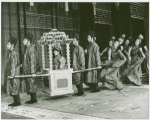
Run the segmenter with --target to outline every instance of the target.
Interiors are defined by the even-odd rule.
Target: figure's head
[[[119,43],[120,42],[116,41],[114,43],[114,48],[117,49],[119,45]]]
[[[96,41],[96,36],[94,36],[94,41]]]
[[[141,33],[138,38],[139,40],[140,45],[141,44],[143,39],[144,39],[143,35]]]
[[[88,42],[93,42],[93,36],[89,34],[87,37]]]
[[[118,41],[120,46],[123,42],[123,39],[119,38]]]
[[[131,39],[131,37],[130,35],[128,39]]]
[[[17,39],[13,37],[11,37],[9,41],[7,43],[7,49],[9,50],[14,49],[17,43]]]
[[[140,39],[144,39],[143,35],[141,33],[138,38]]]
[[[54,55],[56,56],[60,54],[60,51],[56,49],[54,49]]]
[[[120,37],[125,38],[125,34],[121,34],[123,35]]]
[[[109,46],[112,47],[114,43],[114,41],[110,40],[109,42]]]
[[[112,40],[115,40],[115,38],[116,37],[112,36]]]
[[[61,56],[62,52],[62,48],[60,44],[56,43],[54,47],[54,55],[56,56],[60,54]]]
[[[128,38],[126,41],[125,39],[125,45],[128,46],[130,42]]]
[[[139,46],[140,42],[140,40],[138,39],[136,39],[135,44],[135,46]]]
[[[23,42],[24,45],[26,45],[30,43],[32,43],[32,39],[31,35],[26,35],[28,36],[24,37]]]
[[[73,45],[77,45],[79,41],[79,37],[78,34],[75,34],[75,36],[73,40]]]

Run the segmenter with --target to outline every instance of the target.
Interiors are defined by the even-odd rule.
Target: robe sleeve
[[[121,59],[126,61],[126,58],[120,50],[118,50],[119,54],[121,58]]]
[[[111,57],[112,53],[111,55],[112,51],[111,48],[108,48],[108,52],[107,50],[108,54],[108,60],[111,60]]]
[[[97,46],[95,46],[94,49],[96,62],[97,67],[101,65],[100,56],[99,51],[99,47]]]
[[[84,52],[83,48],[79,48],[79,59],[81,70],[84,70],[85,68],[85,59]]]
[[[31,74],[35,74],[36,70],[36,60],[35,53],[33,49],[31,49],[29,53],[30,57],[30,64],[31,70]]]
[[[11,58],[11,76],[14,77],[16,73],[16,69],[17,63],[18,62],[17,59],[17,55],[12,55]]]
[[[108,48],[105,48],[102,52],[103,55],[106,51],[107,53]]]
[[[144,59],[145,57],[145,56],[142,50],[142,48],[139,48],[140,54],[141,54]]]

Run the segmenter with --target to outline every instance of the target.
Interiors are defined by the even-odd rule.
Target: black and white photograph
[[[130,1],[126,2],[110,1],[58,1],[47,1],[8,1],[2,0],[1,3],[1,119],[95,119],[99,120],[120,119],[149,119],[149,1]]]

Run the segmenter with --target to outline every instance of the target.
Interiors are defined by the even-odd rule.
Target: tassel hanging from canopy
[[[116,2],[115,5],[117,10],[119,10],[119,4],[120,6],[119,2]]]
[[[68,2],[65,2],[65,13],[68,17],[69,7]]]
[[[94,15],[96,18],[96,2],[91,3],[93,4]]]
[[[30,2],[30,11],[33,9],[34,3],[35,2]]]

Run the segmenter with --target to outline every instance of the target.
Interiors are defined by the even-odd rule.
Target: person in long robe
[[[110,59],[110,55],[108,54],[108,50],[111,49],[112,49],[114,42],[114,40],[110,40],[109,43],[109,47],[106,47],[102,52],[101,54],[100,52],[100,56],[101,58],[102,64],[105,64],[107,61],[108,60]]]
[[[144,66],[146,70],[147,73],[149,73],[149,51],[147,47],[148,46],[144,46],[145,54]]]
[[[136,39],[135,44],[129,52],[131,56],[131,60],[130,67],[129,67],[123,71],[122,75],[127,77],[131,82],[138,86],[142,85],[141,78],[142,77],[141,64],[143,61],[145,57],[144,53],[143,52],[141,47],[139,47],[140,45],[140,40],[138,39]]]
[[[89,43],[89,45],[87,47],[87,52],[86,57],[87,57],[86,59],[87,63],[86,68],[88,69],[93,68],[97,68],[95,67],[101,68],[101,64],[99,50],[99,46],[94,42],[93,37],[92,35],[88,35],[87,38],[87,39]],[[90,91],[93,92],[99,92],[100,90],[98,86],[98,75],[97,77],[98,73],[97,70],[93,70],[86,72],[86,82],[90,84],[92,90]]]
[[[121,67],[121,71],[120,72],[124,71],[124,69],[126,69],[130,66],[131,60],[130,49],[131,51],[132,45],[131,47],[131,42],[128,38],[127,41],[126,39],[123,47],[123,51],[122,51],[127,60],[126,60],[125,64]],[[125,84],[127,81],[126,79],[127,79],[125,75],[123,78],[122,76],[122,80]]]
[[[124,40],[121,38],[119,38],[118,41],[119,43],[118,50],[123,51],[123,46]]]
[[[54,56],[55,54],[54,61],[53,70],[62,70],[67,68],[66,64],[66,60],[65,57],[62,56],[62,47],[60,45],[56,45],[54,48]]]
[[[15,78],[15,76],[20,74],[20,69],[19,56],[18,54],[14,49],[17,43],[17,39],[12,37],[11,37],[7,44],[8,53],[6,61],[5,73],[3,74],[5,74],[4,87],[7,95],[9,95],[13,97],[14,102],[8,105],[9,106],[17,106],[21,105],[20,100],[20,95],[19,97],[20,89],[20,80],[19,78]]]
[[[125,34],[123,34],[122,33],[121,38],[123,41],[124,44],[125,40]]]
[[[73,69],[74,71],[83,70],[85,69],[85,59],[84,52],[83,48],[79,45],[79,37],[76,33],[76,35],[73,41],[73,46],[74,44],[73,51]],[[73,76],[73,80],[75,81],[78,92],[74,95],[80,96],[84,94],[83,89],[83,73],[74,73]]]
[[[114,44],[114,48],[113,49],[109,49],[109,54],[111,54],[111,61],[107,65],[102,71],[99,77],[100,81],[103,83],[103,87],[105,87],[109,89],[120,89],[118,90],[123,89],[123,85],[121,79],[120,80],[121,76],[119,72],[121,70],[119,70],[121,66],[125,63],[126,59],[122,52],[119,50],[117,48],[119,44],[117,40]]]
[[[67,69],[66,60],[64,56],[62,56],[62,48],[60,44],[59,43],[55,43],[57,44],[53,45],[54,54],[53,67],[52,69],[55,70],[60,70]],[[51,78],[45,77],[44,80],[44,85],[45,87],[49,87],[49,79]]]
[[[142,34],[139,34],[138,38],[136,38],[140,40],[139,41],[140,47],[142,47],[142,41],[144,38]]]
[[[28,35],[23,39],[23,43],[26,47],[26,49],[24,55],[23,70],[24,75],[32,75],[32,77],[24,78],[26,83],[26,90],[27,94],[30,94],[31,98],[29,101],[26,101],[27,104],[32,104],[37,102],[37,98],[36,93],[37,89],[36,82],[36,77],[35,79],[36,74],[36,70],[37,56],[38,56],[36,50],[35,51],[35,46],[36,45],[32,44],[32,39],[30,35]]]

